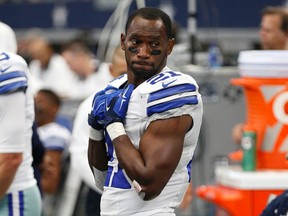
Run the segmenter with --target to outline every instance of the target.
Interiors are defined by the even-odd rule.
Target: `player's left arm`
[[[113,142],[120,165],[125,171],[129,177],[139,188],[144,196],[144,200],[149,200],[154,198],[159,195],[171,177],[178,164],[182,153],[185,134],[191,129],[193,122],[191,116],[187,115],[166,119],[153,121],[149,126],[143,135],[140,141],[140,146],[139,150],[135,148],[127,135],[122,135],[115,138]]]

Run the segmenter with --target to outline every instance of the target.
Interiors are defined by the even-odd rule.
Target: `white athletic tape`
[[[107,171],[101,171],[96,168],[93,166],[92,166],[94,178],[95,180],[95,185],[97,188],[98,189],[102,192],[103,192],[104,188],[105,178],[106,180]]]
[[[125,135],[126,134],[123,124],[119,122],[114,122],[116,123],[113,123],[107,126],[106,129],[112,141],[116,138],[122,135]]]
[[[134,179],[132,183],[133,185],[135,190],[138,194],[141,199],[144,199],[145,197],[145,192],[142,191],[142,188],[139,183],[135,180]]]
[[[91,127],[90,126],[89,135],[89,136],[92,140],[99,141],[103,140],[104,136],[103,134],[103,130],[97,130]]]

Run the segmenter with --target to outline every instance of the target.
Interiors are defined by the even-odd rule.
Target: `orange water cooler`
[[[216,168],[215,173],[216,185],[203,185],[195,189],[199,197],[215,204],[221,213],[217,215],[246,216],[258,216],[272,198],[281,193],[284,189],[288,189],[288,162],[285,157],[288,151],[288,51],[242,51],[238,58],[240,78],[230,80],[232,84],[242,86],[246,100],[246,116],[245,127],[252,128],[256,134],[256,170],[248,172],[242,170],[241,166],[235,166],[220,167]]]

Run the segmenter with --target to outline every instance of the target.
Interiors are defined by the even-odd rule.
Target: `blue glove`
[[[121,90],[114,92],[107,96],[106,102],[106,106],[105,123],[105,128],[110,124],[115,122],[119,122],[123,123],[123,119],[125,118],[128,107],[129,101],[134,88],[134,84],[130,84],[123,90]]]
[[[104,126],[105,121],[104,123],[106,108],[106,102],[107,96],[115,92],[119,91],[120,90],[116,88],[111,86],[109,86],[95,94],[94,99],[93,97],[92,109],[90,113],[88,115],[88,124],[93,128],[97,130],[102,130]]]

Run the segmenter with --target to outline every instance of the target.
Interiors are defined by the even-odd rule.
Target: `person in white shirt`
[[[74,86],[69,92],[69,98],[76,99],[84,99],[95,91],[95,85],[98,89],[100,87],[104,87],[105,84],[110,81],[110,75],[105,74],[109,69],[108,63],[102,63],[95,57],[86,43],[79,39],[75,39],[70,41],[64,45],[62,49],[61,54],[64,58],[68,64],[71,70],[75,73],[76,77],[75,81]],[[101,74],[104,70],[104,76]]]
[[[31,90],[28,65],[22,57],[16,54],[17,44],[14,31],[7,24],[0,23],[1,40],[0,45],[0,126],[1,130],[0,137],[0,216],[23,215],[27,215],[40,216],[42,205],[40,192],[33,174],[32,161],[32,127],[34,119],[34,104],[33,95]]]
[[[29,64],[30,71],[32,78],[32,84],[33,92],[36,93],[39,89],[43,88],[47,88],[52,90],[56,92],[60,97],[65,98],[69,98],[71,93],[69,92],[73,89],[76,77],[63,57],[59,53],[55,52],[51,44],[45,39],[39,36],[39,37],[30,38],[32,39],[29,43],[29,53],[32,60]]]
[[[92,173],[91,173],[87,158],[88,145],[89,133],[89,126],[87,120],[88,113],[90,112],[91,108],[92,101],[95,93],[93,93],[82,102],[79,107],[77,111],[73,125],[72,138],[71,143],[69,148],[70,152],[71,160],[71,164],[72,168],[76,170],[79,174],[81,178],[88,187],[89,189],[86,199],[85,208],[86,216],[91,216],[100,215],[100,203],[101,191],[97,190]],[[115,78],[127,72],[127,65],[125,59],[124,52],[121,47],[117,47],[113,54],[111,63],[102,63],[101,65],[106,67],[101,67],[100,71],[97,72],[102,76],[106,75],[106,79],[110,81]],[[109,81],[102,81],[102,85],[98,87],[96,82],[93,90],[96,92],[103,88]]]

